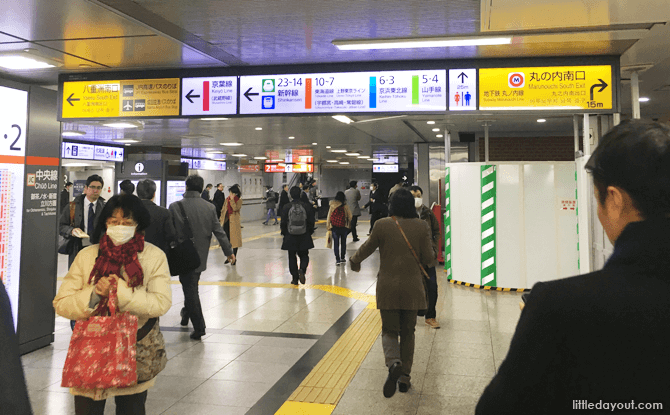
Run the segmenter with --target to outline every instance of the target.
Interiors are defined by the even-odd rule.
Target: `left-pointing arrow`
[[[193,89],[189,91],[185,97],[189,100],[190,103],[194,103],[192,99],[193,98],[200,98],[200,95],[193,95],[194,90]]]
[[[74,106],[73,102],[76,101],[80,101],[80,99],[78,98],[73,98],[73,94],[75,93],[71,93],[69,97],[65,100],[72,106]]]

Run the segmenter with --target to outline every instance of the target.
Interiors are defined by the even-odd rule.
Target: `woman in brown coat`
[[[426,222],[418,218],[414,204],[414,197],[407,189],[398,189],[393,195],[389,203],[389,217],[377,221],[371,235],[350,260],[352,270],[356,272],[360,271],[362,261],[374,253],[379,247],[380,257],[380,266],[376,290],[377,307],[380,311],[382,322],[382,343],[389,374],[383,388],[384,396],[391,397],[395,393],[397,382],[401,392],[407,392],[410,386],[410,375],[413,361],[414,345],[414,334],[418,310],[427,308],[421,265],[430,267],[435,265],[435,256],[431,240],[431,231]],[[399,228],[400,226],[422,265],[418,264]]]
[[[243,202],[241,192],[239,185],[236,184],[229,188],[229,196],[225,201],[221,211],[220,222],[233,248],[234,255],[237,257],[238,248],[242,246],[241,223],[241,215],[240,213]],[[236,265],[238,261],[232,264]],[[229,261],[224,262],[229,264]]]

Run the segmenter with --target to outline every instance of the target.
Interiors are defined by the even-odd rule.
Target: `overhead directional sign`
[[[477,73],[476,69],[449,69],[449,111],[460,111],[477,110],[477,105],[476,91],[477,83]]]
[[[237,110],[237,76],[220,77],[182,78],[182,115],[227,115],[236,114]]]
[[[99,81],[86,81],[64,82],[62,98],[62,119],[111,118],[120,118],[159,116],[179,116],[179,95],[180,87],[179,78],[169,78],[167,79],[150,79]]]
[[[240,114],[307,113],[328,113],[446,111],[446,70],[416,70],[418,71],[366,72],[245,76],[240,76]]]
[[[481,110],[564,110],[573,109],[584,110],[613,109],[612,68],[609,64],[593,66],[530,67],[514,68],[497,68],[493,69],[483,68],[479,70],[479,105]]]

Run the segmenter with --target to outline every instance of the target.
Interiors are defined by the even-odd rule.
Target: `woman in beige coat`
[[[346,238],[350,230],[353,216],[351,211],[347,204],[344,192],[338,191],[334,199],[330,201],[330,207],[327,218],[327,230],[331,231],[333,242],[333,248],[336,260],[336,265],[346,264]]]
[[[221,224],[233,248],[234,255],[237,257],[238,248],[242,246],[241,221],[241,215],[240,213],[243,202],[241,192],[239,185],[236,184],[229,188],[229,196],[225,201],[221,212],[220,219]],[[237,265],[237,260],[236,262],[231,265]],[[228,259],[225,263],[229,263]]]
[[[391,217],[377,220],[370,236],[351,259],[351,269],[356,272],[360,271],[362,261],[371,255],[379,248],[380,256],[380,267],[377,277],[376,295],[377,307],[380,311],[382,322],[382,345],[389,374],[383,389],[384,397],[391,397],[395,393],[398,381],[400,392],[407,392],[410,387],[410,375],[413,363],[414,343],[414,334],[418,310],[427,308],[426,296],[421,266],[433,267],[436,259],[431,238],[431,231],[426,222],[418,218],[414,203],[414,197],[408,190],[400,189],[393,193],[388,211]],[[400,225],[421,264],[418,263],[399,228]]]
[[[138,329],[152,319],[164,315],[171,307],[170,275],[166,257],[161,249],[149,243],[145,243],[143,232],[150,223],[149,213],[138,197],[131,195],[111,197],[101,213],[92,241],[99,242],[80,251],[69,270],[53,302],[57,314],[71,320],[82,321],[106,311],[111,282],[117,281],[117,308],[119,312],[128,312],[138,317]],[[75,415],[103,414],[107,397],[115,397],[117,414],[143,414],[148,391],[154,384],[155,378],[124,388],[98,389],[71,388],[70,392],[75,396]],[[166,358],[163,353],[155,358],[159,360]],[[155,325],[159,324],[157,320],[153,320]]]

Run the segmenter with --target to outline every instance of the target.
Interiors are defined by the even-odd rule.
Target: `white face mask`
[[[115,245],[117,246],[125,244],[133,238],[136,232],[136,226],[114,225],[116,226],[108,226],[106,233]]]
[[[421,198],[415,198],[415,208],[420,208],[423,204],[423,199]]]

